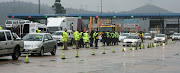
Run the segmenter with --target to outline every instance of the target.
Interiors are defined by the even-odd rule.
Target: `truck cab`
[[[23,51],[24,46],[24,42],[22,40],[18,39],[17,39],[14,37],[13,36],[10,30],[0,30],[0,56],[12,56],[12,57],[13,60],[17,60],[20,55],[21,55],[21,51]]]

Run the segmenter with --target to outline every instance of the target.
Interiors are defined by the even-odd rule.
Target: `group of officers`
[[[103,46],[108,45],[106,46],[113,45],[118,45],[119,39],[118,40],[119,36],[119,33],[117,32],[111,32],[107,31],[107,32],[104,31],[101,36],[100,36],[98,31],[96,31],[92,30],[89,36],[89,32],[87,30],[86,32],[80,31],[79,30],[75,31],[73,30],[74,35],[73,48],[74,49],[85,48],[83,47],[89,48],[89,41],[90,43],[90,47],[93,47],[93,43],[97,49],[98,45],[99,36],[100,37],[102,37]],[[63,33],[63,48],[64,50],[68,50],[67,45],[69,39],[68,36],[67,29],[65,29]]]

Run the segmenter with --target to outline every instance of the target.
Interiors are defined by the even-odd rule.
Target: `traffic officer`
[[[74,36],[73,43],[73,49],[75,49],[75,37],[76,33],[74,29],[73,31]]]
[[[85,41],[85,47],[88,48],[89,48],[88,43],[89,45],[89,38],[88,31],[86,31],[85,36],[84,34],[85,39],[84,43]]]
[[[79,34],[80,39],[79,44],[80,49],[82,47],[84,47],[83,38],[83,32],[82,30]]]
[[[3,29],[0,25],[0,30]]]
[[[96,32],[94,32],[93,37],[95,42],[95,46],[97,49],[98,45],[98,35],[99,37],[98,31]]]
[[[111,32],[110,35],[110,44],[113,45],[113,32]]]
[[[69,50],[67,48],[67,44],[69,39],[67,31],[67,29],[65,29],[63,33],[63,40],[64,50]]]
[[[107,34],[107,38],[106,41],[108,47],[110,44],[110,34],[108,30],[106,34]]]
[[[116,38],[115,40],[116,37],[115,32],[112,32],[112,45],[116,45]]]
[[[107,33],[106,35],[105,31],[103,31],[102,38],[103,46],[105,46],[106,41],[107,37]]]
[[[79,46],[78,44],[80,39],[79,34],[79,29],[76,29],[78,30],[74,33],[75,35],[74,34],[75,38],[76,49],[79,49],[78,45]]]
[[[94,30],[92,30],[90,34],[90,47],[93,47],[94,37],[93,39]]]
[[[116,37],[115,38],[115,42],[118,46],[119,38],[118,40],[119,36],[118,32],[115,32]]]

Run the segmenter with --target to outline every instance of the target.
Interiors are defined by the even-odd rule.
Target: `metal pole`
[[[102,0],[101,1],[101,15],[102,13]]]
[[[178,19],[178,34],[180,30],[179,27],[179,17]]]
[[[40,0],[39,1],[39,5],[38,12],[40,15]]]

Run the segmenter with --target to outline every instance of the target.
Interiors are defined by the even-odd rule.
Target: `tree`
[[[60,0],[56,0],[53,6],[52,5],[53,10],[54,8],[55,14],[65,14],[66,12],[65,8],[62,6],[60,2],[62,2]]]

